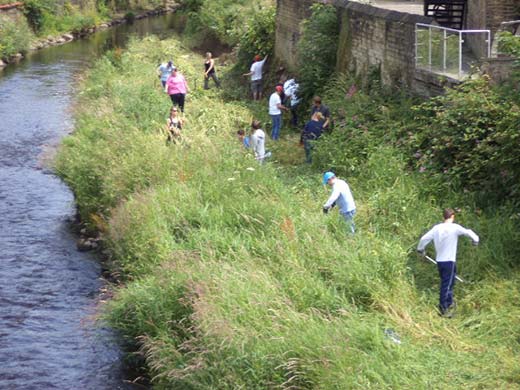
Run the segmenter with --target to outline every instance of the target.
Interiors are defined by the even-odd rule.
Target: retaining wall
[[[374,75],[381,78],[384,85],[396,86],[417,94],[427,96],[439,94],[445,85],[455,83],[457,81],[415,70],[415,23],[433,24],[433,20],[428,17],[383,9],[368,5],[346,0],[330,0],[326,2],[335,5],[338,9],[340,32],[338,46],[336,71],[352,73],[365,80]],[[296,70],[296,47],[301,34],[301,22],[312,14],[308,7],[318,1],[304,0],[278,0],[275,56],[291,70]]]
[[[0,16],[7,16],[11,18],[16,19],[24,15],[21,9],[23,5],[23,3],[21,2],[17,2],[15,3],[0,5]]]
[[[310,6],[318,1],[314,0],[277,0],[276,26],[275,57],[282,60],[289,68],[293,70],[297,68],[296,47],[301,35],[301,22],[305,19],[309,18],[311,14]]]

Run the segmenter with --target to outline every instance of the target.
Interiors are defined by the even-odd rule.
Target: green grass
[[[335,213],[323,217],[320,207],[330,192],[321,186],[320,166],[333,163],[322,152],[313,167],[303,165],[303,151],[297,147],[298,134],[283,129],[281,142],[267,145],[274,151],[273,161],[260,167],[235,139],[235,131],[254,116],[267,123],[266,105],[225,99],[226,91],[202,91],[200,64],[204,60],[183,47],[178,41],[149,38],[132,44],[126,53],[110,55],[97,63],[83,85],[78,110],[76,132],[64,141],[56,162],[57,171],[75,191],[82,218],[104,232],[115,268],[122,281],[107,309],[108,319],[134,346],[140,348],[156,389],[509,389],[520,388],[518,361],[520,323],[519,276],[515,263],[518,234],[515,220],[508,217],[507,210],[486,210],[477,215],[469,198],[427,191],[436,185],[423,175],[409,170],[402,152],[385,139],[365,139],[367,153],[334,163],[346,175],[358,204],[357,235],[349,238]],[[476,249],[462,241],[459,250],[461,273],[469,282],[457,286],[458,316],[450,321],[438,317],[435,311],[438,279],[433,265],[421,262],[411,251],[423,231],[438,220],[441,206],[447,204],[462,207],[461,222],[482,235],[482,246]],[[192,87],[186,107],[186,123],[182,144],[167,146],[161,131],[170,103],[157,84],[153,71],[158,59],[173,56]],[[346,90],[340,85],[324,98],[336,107],[342,103],[349,116],[359,102],[339,103]],[[400,346],[384,337],[384,329],[392,328],[402,337]]]

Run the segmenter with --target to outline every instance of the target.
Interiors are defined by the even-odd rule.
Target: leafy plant
[[[24,13],[30,26],[31,26],[36,33],[40,32],[44,25],[44,16],[45,12],[51,12],[55,10],[52,3],[50,1],[42,0],[29,0],[24,2]]]
[[[301,88],[301,94],[304,99],[309,99],[312,95],[317,93],[322,90],[330,75],[334,73],[336,62],[336,56],[339,32],[339,27],[336,8],[332,5],[318,3],[311,6],[312,12],[311,17],[303,22],[303,33],[298,44],[299,77]]]
[[[22,19],[15,21],[8,17],[0,15],[0,58],[7,58],[19,52],[24,53],[27,51],[33,38],[33,35],[27,23]]]
[[[237,61],[237,65],[241,67],[251,63],[252,58],[257,54],[264,56],[273,52],[275,39],[274,35],[275,31],[275,22],[276,10],[273,6],[257,10],[246,22],[243,32],[239,37]]]

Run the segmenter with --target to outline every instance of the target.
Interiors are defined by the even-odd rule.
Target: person
[[[285,82],[283,86],[285,93],[287,97],[290,101],[289,105],[291,114],[291,119],[290,124],[295,127],[299,126],[298,125],[297,109],[299,104],[301,100],[297,95],[299,87],[299,85],[294,79],[290,79]]]
[[[237,136],[239,140],[243,145],[246,149],[250,148],[251,144],[250,143],[250,136],[246,136],[245,132],[243,129],[239,129],[237,132]]]
[[[323,211],[326,215],[331,208],[337,205],[340,213],[349,227],[352,234],[356,232],[354,221],[354,216],[356,212],[356,206],[352,194],[348,185],[345,181],[338,178],[336,176],[333,172],[328,171],[323,174],[323,185],[327,184],[332,187],[332,192],[326,203],[323,206]]]
[[[425,256],[425,247],[433,240],[436,253],[436,260],[440,278],[439,311],[441,316],[451,317],[452,313],[451,309],[453,305],[453,290],[456,278],[456,259],[458,236],[465,236],[470,238],[475,246],[479,244],[479,237],[471,230],[465,228],[458,224],[454,223],[455,213],[453,209],[448,208],[443,211],[444,222],[436,225],[432,229],[422,236],[417,247],[417,251],[423,256]]]
[[[204,77],[204,89],[208,90],[209,88],[209,78],[212,78],[218,88],[220,88],[220,82],[216,74],[214,59],[212,57],[212,53],[207,51],[206,55],[206,59],[204,63],[205,68]]]
[[[275,89],[275,92],[272,93],[269,99],[269,114],[272,120],[272,127],[271,138],[278,141],[282,123],[282,110],[288,110],[282,103],[281,99],[281,95],[283,91],[282,87],[278,85]]]
[[[261,128],[260,122],[257,120],[253,120],[252,125],[252,132],[250,140],[252,149],[255,157],[258,162],[263,163],[265,159],[271,156],[271,153],[265,151],[265,132]]]
[[[269,55],[266,55],[262,61],[261,55],[257,55],[254,57],[254,61],[250,68],[250,72],[243,74],[243,76],[251,76],[251,88],[253,100],[262,100],[262,70],[265,63]]]
[[[331,117],[329,108],[325,105],[322,104],[321,97],[317,96],[316,95],[313,99],[313,104],[311,108],[311,117],[316,112],[318,112],[323,113],[322,114],[325,119],[325,123],[324,121],[323,128],[324,130],[328,130],[330,126],[330,119]]]
[[[319,112],[315,112],[310,121],[307,122],[301,134],[300,142],[303,143],[306,157],[306,163],[312,163],[311,151],[313,147],[313,142],[317,140],[322,135],[324,119],[322,114]]]
[[[178,108],[175,106],[173,106],[170,111],[170,115],[167,121],[166,127],[167,133],[167,138],[168,142],[173,142],[180,138],[182,129],[183,123],[182,119],[178,116]]]
[[[172,101],[173,105],[177,105],[183,114],[184,112],[185,97],[188,91],[188,86],[186,81],[183,75],[179,72],[174,65],[170,76],[167,80],[165,86],[165,92],[168,93]]]
[[[172,60],[168,60],[170,61],[160,64],[157,70],[158,77],[160,78],[162,86],[164,89],[167,80],[170,75],[174,65]]]

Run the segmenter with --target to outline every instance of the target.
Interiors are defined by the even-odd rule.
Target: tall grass
[[[56,162],[56,171],[74,188],[82,218],[102,229],[123,283],[107,309],[108,319],[142,353],[156,389],[401,389],[520,388],[518,367],[520,295],[513,243],[518,239],[515,222],[500,211],[485,211],[479,216],[466,207],[461,214],[462,221],[482,235],[482,248],[474,249],[461,242],[459,265],[468,282],[456,288],[460,315],[448,321],[436,315],[437,279],[435,268],[412,255],[411,250],[424,230],[438,220],[441,204],[457,200],[456,196],[428,194],[429,179],[407,169],[406,159],[392,143],[381,138],[349,167],[341,159],[338,172],[346,174],[358,203],[357,236],[349,237],[336,214],[322,216],[320,207],[329,193],[320,186],[320,170],[299,165],[302,152],[296,148],[297,134],[287,134],[274,148],[274,161],[259,166],[234,137],[237,125],[249,122],[252,116],[267,120],[266,107],[221,99],[221,92],[193,87],[200,76],[200,58],[185,50],[178,41],[149,38],[133,42],[127,52],[101,60],[90,72],[82,88],[76,132],[64,142]],[[170,103],[155,82],[153,71],[157,59],[173,57],[193,88],[186,105],[186,121],[182,143],[168,146],[161,131]],[[392,328],[401,336],[401,345],[385,337],[385,329]],[[333,164],[322,152],[316,164]],[[333,94],[324,98],[336,104]]]

